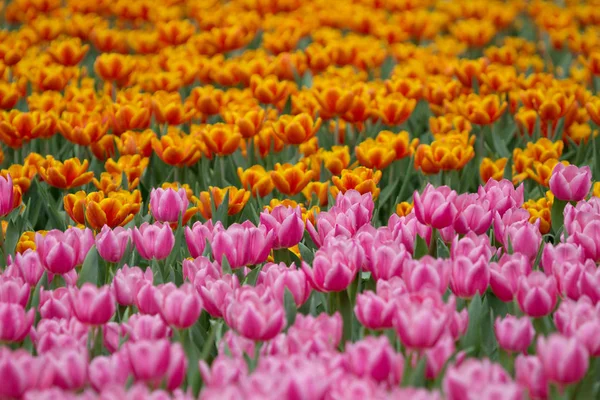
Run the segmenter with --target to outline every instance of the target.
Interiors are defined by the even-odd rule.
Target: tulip
[[[90,363],[88,368],[89,382],[96,391],[100,392],[104,389],[114,386],[125,386],[131,372],[130,371],[129,362],[124,353],[116,353],[109,356],[99,356],[94,358]]]
[[[282,164],[276,163],[274,171],[270,172],[271,179],[275,187],[284,195],[293,196],[301,192],[306,186],[315,176],[315,171],[307,170],[306,164],[300,163],[294,165],[290,164]]]
[[[450,319],[448,328],[449,332],[454,339],[458,340],[466,334],[468,328],[469,320],[468,308],[463,308],[460,312],[455,310]]]
[[[178,222],[180,217],[184,214],[187,209],[189,202],[185,189],[181,188],[176,191],[171,188],[164,190],[161,188],[156,188],[151,190],[150,199],[150,209],[153,216],[157,221],[162,222],[173,223]]]
[[[593,260],[588,260],[584,263],[578,262],[567,262],[560,265],[554,265],[553,274],[557,282],[558,291],[563,297],[567,297],[576,300],[580,298],[582,294],[582,276],[585,274],[594,274],[597,269],[596,265]]]
[[[297,315],[295,323],[288,329],[284,354],[323,354],[330,353],[339,346],[342,339],[342,334],[343,324],[341,315],[337,312],[330,316],[324,313],[319,314],[317,317],[310,316]]]
[[[39,312],[43,319],[69,319],[72,314],[72,309],[69,297],[69,289],[62,287],[49,291],[42,288],[40,290]]]
[[[43,319],[37,324],[34,340],[38,353],[45,353],[55,349],[72,348],[84,350],[89,336],[89,327],[81,323],[75,318],[68,319]]]
[[[435,188],[429,183],[421,195],[415,190],[414,197],[414,206],[415,214],[419,222],[428,225],[436,229],[441,229],[452,225],[456,217],[457,211],[454,201],[457,195],[455,191],[446,186]]]
[[[260,264],[266,260],[272,247],[274,232],[268,232],[264,226],[255,227],[252,223],[248,221],[243,224],[234,224],[225,230],[217,232],[214,236],[211,245],[214,259],[220,264],[225,256],[230,266],[235,269],[250,265]]]
[[[131,371],[136,381],[151,382],[160,382],[166,374],[169,366],[171,355],[171,344],[168,339],[162,339],[158,340],[148,340],[130,341],[125,344],[122,351],[126,352],[129,362]]]
[[[535,330],[532,325],[531,321],[528,317],[518,318],[508,315],[504,319],[497,317],[494,326],[495,334],[500,348],[510,352],[525,352],[531,343],[535,335]]]
[[[226,389],[228,387],[232,387],[243,377],[247,376],[248,372],[247,363],[241,358],[218,355],[213,361],[210,366],[203,360],[200,360],[199,365],[199,369],[206,387],[211,388],[218,388],[222,390]]]
[[[434,290],[443,295],[446,291],[450,280],[451,264],[448,260],[435,259],[430,256],[426,256],[418,260],[411,260],[405,264],[402,277],[409,292],[415,293],[424,290]]]
[[[429,349],[425,350],[424,355],[426,358],[426,362],[425,377],[428,379],[435,379],[442,371],[446,363],[455,352],[456,348],[454,338],[450,335],[444,335],[437,343],[435,346]]]
[[[477,294],[484,295],[490,280],[490,270],[486,260],[482,257],[473,262],[468,258],[462,255],[457,257],[452,261],[450,279],[450,288],[455,295],[462,298],[471,298]]]
[[[108,286],[97,288],[94,284],[86,283],[78,290],[72,288],[69,292],[72,310],[75,317],[82,323],[93,325],[102,325],[108,322],[112,317],[116,310],[114,295]]]
[[[495,239],[506,247],[508,247],[508,242],[504,239],[506,239],[506,235],[507,227],[519,222],[525,221],[529,221],[530,215],[528,211],[522,208],[508,209],[502,216],[497,211],[494,217],[494,221],[493,225],[494,231],[494,235]]]
[[[241,286],[236,274],[227,274],[221,277],[216,278],[203,276],[199,271],[194,281],[194,285],[201,297],[204,309],[212,316],[218,318],[224,315],[226,305],[225,301],[228,295]]]
[[[207,241],[212,241],[213,236],[216,231],[224,230],[220,221],[213,226],[212,220],[207,220],[204,224],[199,221],[194,223],[192,227],[185,227],[185,237],[188,249],[192,257],[195,258],[202,256],[206,245]]]
[[[131,230],[118,227],[111,229],[106,225],[105,225],[95,239],[96,247],[99,254],[105,261],[112,263],[118,263],[123,257],[131,236]]]
[[[15,258],[12,265],[16,270],[20,277],[31,286],[36,286],[40,279],[44,271],[44,269],[38,252],[28,248],[24,253],[15,253]]]
[[[512,302],[518,288],[519,277],[526,276],[530,273],[532,268],[530,260],[521,253],[515,253],[513,254],[504,254],[498,262],[494,262],[490,264],[490,286],[494,294],[503,302]]]
[[[161,290],[164,286],[168,285],[172,287],[176,286],[170,282],[165,285],[154,286],[148,282],[143,282],[136,294],[135,299],[135,304],[141,314],[156,315],[160,314],[161,309],[162,295]]]
[[[342,240],[331,236],[322,248],[317,251],[313,260],[312,269],[303,261],[302,268],[312,286],[317,290],[323,292],[338,292],[346,289],[354,279],[364,259],[364,254],[362,250],[354,240]]]
[[[116,301],[119,305],[126,306],[135,305],[135,299],[140,288],[146,283],[152,284],[153,280],[153,275],[152,270],[148,267],[144,272],[138,267],[129,267],[128,265],[124,265],[123,267],[117,270],[113,279],[112,286]]]
[[[175,239],[173,232],[168,224],[164,224],[159,222],[152,224],[145,222],[139,228],[135,227],[132,233],[133,242],[137,250],[143,258],[149,260],[153,259],[160,260],[167,258],[173,249]]]
[[[539,220],[536,220],[536,224],[532,224],[527,221],[518,222],[506,227],[504,245],[508,247],[508,240],[512,246],[513,252],[523,254],[533,260],[537,255],[540,246],[542,241],[542,237],[539,228]]]
[[[163,295],[161,307],[161,314],[168,324],[178,329],[186,329],[192,326],[198,319],[202,310],[200,298],[191,283],[185,283],[179,288],[167,291],[163,291]]]
[[[129,342],[133,342],[147,340],[155,340],[167,338],[171,335],[171,330],[167,324],[166,324],[161,316],[157,315],[153,315],[133,314],[123,325],[123,330],[128,336]]]
[[[303,236],[304,232],[304,224],[299,206],[295,208],[279,205],[271,211],[266,210],[260,214],[260,224],[266,227],[267,232],[274,232],[273,248],[276,249],[293,247],[299,243]]]
[[[530,398],[535,399],[546,399],[548,396],[548,382],[541,362],[539,356],[534,356],[518,355],[515,361],[515,379],[518,384],[527,389]]]
[[[0,275],[0,303],[19,304],[26,309],[30,294],[30,288],[29,284],[25,283],[21,278],[17,277],[14,278]]]
[[[583,249],[579,246],[573,243],[559,243],[555,246],[551,243],[546,243],[542,252],[541,260],[540,260],[544,271],[547,275],[551,275],[555,265],[560,265],[567,262],[571,262],[575,263],[580,262],[584,262],[585,260]]]
[[[394,276],[402,277],[404,266],[413,260],[409,252],[405,249],[404,245],[396,245],[392,243],[386,244],[382,244],[377,241],[372,248],[372,254],[370,271],[376,281],[381,279],[388,280]]]
[[[488,201],[479,201],[476,194],[461,194],[454,199],[454,202],[457,209],[457,216],[453,226],[457,233],[465,235],[469,232],[473,232],[478,235],[484,234],[491,226],[493,214],[490,209]]]
[[[263,284],[271,289],[275,297],[283,302],[284,298],[285,290],[289,290],[292,295],[297,306],[299,307],[307,301],[311,292],[311,288],[304,272],[299,269],[293,264],[289,267],[284,263],[277,264],[271,263],[266,263],[259,273],[256,284]]]
[[[546,337],[539,337],[537,343],[536,349],[545,375],[548,381],[562,385],[566,385],[578,382],[584,377],[589,366],[589,355],[584,345],[576,338],[568,338],[560,334],[556,333]]]
[[[33,357],[28,351],[21,349],[12,351],[7,346],[0,348],[0,381],[3,383],[0,387],[0,398],[22,398],[25,393],[37,389],[43,389],[49,387],[52,383],[52,373],[46,366],[43,357]]]
[[[177,342],[171,345],[171,353],[168,366],[165,385],[167,390],[173,391],[180,387],[183,381],[186,376],[188,363],[184,350],[181,343]]]
[[[471,358],[465,360],[458,365],[453,365],[449,367],[444,377],[442,385],[447,400],[457,400],[470,398],[470,394],[475,393],[479,393],[490,385],[511,383],[511,379],[508,373],[498,364],[493,363],[487,359],[480,360]]]
[[[591,259],[596,262],[600,261],[600,220],[592,220],[586,224],[582,231],[582,232],[575,231],[568,239],[569,242],[580,246],[583,250],[586,258]]]
[[[332,181],[334,185],[331,189],[331,191],[336,197],[338,193],[344,193],[350,190],[355,190],[362,194],[370,194],[374,200],[378,197],[380,190],[377,186],[382,176],[382,170],[374,171],[371,169],[362,166],[352,169],[343,169],[341,172],[341,177],[335,176],[332,177]]]
[[[596,269],[595,271],[585,271],[581,276],[580,282],[580,286],[581,294],[586,296],[595,304],[600,301],[600,269]]]
[[[426,241],[428,245],[430,244],[432,231],[430,227],[419,222],[413,211],[405,217],[399,217],[395,214],[391,215],[388,222],[388,227],[392,230],[392,234],[395,241],[404,245],[408,249],[411,254],[414,253],[414,244],[416,240],[416,236],[418,235]]]
[[[0,217],[3,217],[7,215],[14,209],[13,188],[13,182],[9,173],[6,177],[0,176]]]
[[[487,201],[492,211],[499,213],[501,218],[509,209],[521,207],[524,202],[524,187],[522,183],[517,189],[515,189],[513,183],[505,179],[498,181],[490,179],[486,182],[485,186],[480,186],[478,190],[479,201]]]
[[[218,355],[226,355],[228,359],[231,357],[238,359],[244,359],[244,354],[249,356],[255,354],[256,342],[241,336],[229,329],[223,336],[221,340],[218,344]]]
[[[592,174],[589,166],[584,166],[580,168],[575,165],[570,165],[566,166],[558,162],[552,171],[552,175],[549,182],[550,189],[554,195],[556,199],[564,201],[579,201],[584,199],[588,194],[592,185]]]
[[[71,158],[62,162],[54,159],[50,154],[38,165],[38,172],[43,181],[52,186],[61,189],[69,189],[87,184],[93,179],[94,173],[88,170],[89,162],[87,159],[82,162],[77,158]]]
[[[243,286],[233,292],[228,301],[225,309],[224,318],[227,324],[233,329],[241,335],[249,339],[265,341],[274,338],[283,328],[285,324],[285,314],[282,303],[273,297],[270,289],[249,287]]]
[[[541,317],[547,315],[553,311],[557,301],[557,285],[554,276],[548,277],[543,273],[539,271],[534,271],[527,276],[523,276],[518,280],[517,299],[520,309],[527,315],[533,317]]]
[[[75,249],[77,248],[76,265],[82,265],[89,251],[94,244],[94,236],[92,231],[88,228],[82,229],[75,227],[71,227],[64,231],[64,238],[71,247]]]
[[[438,341],[447,328],[447,324],[451,315],[450,311],[454,309],[454,304],[447,305],[442,302],[441,297],[432,291],[432,295],[420,294],[413,296],[400,298],[394,319],[394,325],[397,331],[402,344],[411,349],[427,349],[433,347]]]
[[[360,341],[347,345],[345,349],[346,368],[353,374],[360,378],[367,377],[377,382],[387,384],[391,386],[398,385],[402,378],[404,366],[404,360],[401,354],[395,352],[386,336],[372,337],[374,336],[368,336]]]
[[[22,342],[30,332],[35,316],[35,311],[33,308],[26,311],[24,307],[18,304],[0,302],[0,342]]]
[[[359,322],[367,328],[372,330],[389,329],[393,327],[393,319],[396,307],[394,301],[386,299],[370,291],[367,291],[362,293],[357,294],[356,303],[354,311]]]
[[[74,236],[70,236],[72,240],[67,240],[67,231],[63,232],[56,230],[51,230],[45,236],[37,232],[35,240],[37,251],[44,266],[49,272],[56,274],[65,274],[75,268],[79,263],[79,255],[81,244]],[[78,228],[69,228],[73,230]]]
[[[85,349],[66,348],[68,349],[56,349],[45,354],[48,366],[53,372],[53,386],[66,390],[76,390],[80,389],[86,384],[88,367],[88,355]]]
[[[471,232],[459,239],[458,235],[454,237],[451,247],[451,258],[455,259],[461,256],[466,257],[473,262],[475,262],[482,258],[483,258],[486,263],[490,260],[495,250],[490,244],[489,236],[485,235],[477,235]]]
[[[220,265],[206,257],[200,256],[194,259],[184,259],[182,265],[183,274],[183,278],[193,283],[197,275],[200,271],[203,276],[212,277],[210,278],[217,279],[222,276],[221,269]]]

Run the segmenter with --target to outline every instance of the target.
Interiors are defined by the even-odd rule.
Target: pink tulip
[[[181,386],[186,375],[188,363],[183,347],[180,342],[176,342],[171,345],[168,368],[166,374],[166,390],[172,391]]]
[[[218,344],[218,354],[227,356],[227,358],[233,357],[235,359],[244,359],[244,355],[251,357],[255,355],[256,344],[255,342],[240,335],[229,329],[223,336]],[[269,342],[273,344],[273,341]]]
[[[541,317],[550,314],[555,307],[557,300],[557,287],[555,277],[548,277],[543,273],[539,271],[535,271],[525,277],[525,275],[518,280],[517,300],[520,308],[526,315],[533,317]]]
[[[243,286],[229,295],[224,315],[225,320],[229,326],[243,336],[250,339],[263,341],[271,339],[277,335],[284,328],[285,322],[285,314],[282,303],[275,299],[269,289],[265,288],[256,288],[247,286]]]
[[[508,314],[504,319],[497,317],[494,326],[495,334],[499,345],[502,349],[510,352],[525,353],[532,341],[535,335],[535,330],[532,325],[531,321],[528,317],[518,318]]]
[[[95,243],[93,232],[89,228],[81,229],[77,227],[71,227],[64,231],[64,238],[66,241],[72,248],[77,249],[76,265],[82,265],[88,253],[91,248]]]
[[[154,315],[160,314],[161,308],[162,296],[161,289],[163,285],[154,286],[150,283],[144,282],[139,288],[135,297],[135,304],[141,314]],[[174,286],[173,282],[167,284]]]
[[[0,398],[7,399],[18,398],[22,398],[25,393],[37,389],[41,389],[49,387],[52,383],[52,371],[47,368],[42,357],[33,357],[28,351],[21,349],[15,350],[11,350],[7,347],[0,347],[0,383]]]
[[[158,222],[151,224],[145,222],[139,228],[135,227],[132,232],[132,238],[136,248],[139,253],[143,258],[148,260],[152,259],[161,260],[167,258],[173,249],[174,243],[174,235],[170,225]]]
[[[100,356],[93,359],[88,368],[89,380],[93,388],[97,391],[101,391],[112,386],[125,386],[130,374],[130,369],[129,362],[126,356],[122,353],[118,352],[109,356]]]
[[[163,295],[161,309],[161,314],[167,323],[173,327],[179,329],[186,329],[192,326],[198,319],[202,310],[201,301],[197,292],[191,283],[184,283],[181,287],[167,291],[163,291]]]
[[[490,268],[484,256],[473,262],[465,256],[456,256],[451,264],[450,288],[455,295],[462,298],[471,298],[477,294],[483,295],[487,288],[490,278]]]
[[[487,200],[479,201],[477,194],[461,194],[455,198],[454,203],[457,209],[457,216],[453,224],[453,227],[456,232],[463,235],[472,232],[478,235],[484,234],[491,226],[493,215]]]
[[[62,287],[49,291],[42,288],[40,290],[40,296],[39,311],[42,318],[53,319],[51,318],[64,319],[69,319],[72,314],[72,309],[69,297],[69,289]]]
[[[518,288],[518,282],[521,276],[526,276],[530,273],[532,268],[530,260],[521,253],[510,254],[504,253],[498,262],[494,262],[490,264],[490,286],[494,294],[503,302],[512,302]]]
[[[354,311],[359,322],[367,328],[372,330],[389,329],[393,327],[393,320],[396,308],[394,301],[383,298],[370,291],[365,291],[365,292],[357,294]]]
[[[394,300],[398,299],[409,292],[405,283],[400,277],[394,277],[388,281],[382,280],[376,281],[376,291],[377,295],[385,299]],[[427,290],[418,291],[422,293],[427,293]]]
[[[55,349],[45,354],[46,359],[48,366],[53,372],[53,385],[65,390],[77,390],[83,388],[87,381],[88,359],[88,355],[86,349],[65,348],[67,349]]]
[[[155,340],[168,338],[171,334],[171,330],[169,327],[159,315],[153,315],[133,314],[123,326],[124,331],[128,336],[129,342],[133,342],[147,340]]]
[[[233,224],[226,230],[220,231],[215,234],[211,243],[212,250],[214,259],[220,264],[225,256],[231,268],[236,269],[250,265],[254,265],[262,263],[266,260],[272,248],[274,232],[268,232],[264,226],[255,227],[251,222],[247,221],[242,224]]]
[[[269,354],[277,354],[288,355],[292,354],[315,355],[331,354],[340,344],[342,337],[343,322],[340,314],[337,312],[331,316],[324,313],[319,314],[317,317],[309,316],[297,315],[295,323],[288,330],[287,335],[280,335],[270,343],[268,350]],[[277,343],[277,338],[283,338],[284,340]]]
[[[173,223],[178,222],[180,217],[186,212],[189,202],[185,189],[181,188],[177,191],[172,188],[163,189],[161,188],[153,188],[150,194],[150,210],[155,219],[160,222],[167,223]]]
[[[60,320],[41,319],[36,329],[34,341],[36,346],[36,349],[39,354],[46,353],[55,349],[61,350],[67,348],[73,348],[85,351],[89,330],[87,326],[73,318],[69,320],[64,319]]]
[[[305,274],[302,270],[296,268],[295,263],[289,267],[284,263],[276,264],[267,262],[259,273],[256,284],[263,284],[271,289],[275,297],[283,302],[284,298],[285,290],[289,290],[292,295],[297,306],[299,307],[307,301],[311,292],[311,288]]]
[[[125,229],[121,227],[117,227],[113,229],[105,225],[95,239],[96,247],[99,254],[105,261],[112,263],[118,263],[123,257],[131,236],[131,232],[129,229]]]
[[[103,344],[105,348],[110,352],[108,353],[113,353],[119,350],[120,344],[121,339],[125,338],[123,326],[115,322],[109,322],[104,325],[102,330],[103,340]]]
[[[6,177],[0,176],[0,217],[3,217],[9,214],[14,208],[13,181],[9,173]]]
[[[487,387],[494,384],[503,384],[510,383],[511,379],[508,373],[498,364],[493,363],[488,359],[479,360],[471,358],[463,361],[458,366],[454,365],[449,367],[443,379],[443,388],[447,400],[459,400],[472,398],[471,394],[480,392]]]
[[[581,284],[582,276],[586,274],[594,274],[597,269],[596,265],[592,260],[588,260],[584,263],[578,262],[566,262],[562,264],[555,264],[553,271],[553,274],[557,282],[558,291],[562,296],[577,300],[582,294]]]
[[[489,204],[493,212],[499,213],[501,218],[509,209],[520,208],[524,202],[524,188],[523,183],[515,190],[513,183],[505,179],[498,181],[491,179],[484,186],[480,186],[478,190],[479,201],[487,201]]]
[[[129,267],[128,265],[124,265],[123,267],[117,270],[113,279],[112,286],[116,301],[119,305],[126,306],[134,305],[137,293],[142,286],[147,283],[152,284],[153,280],[153,275],[152,271],[149,267],[144,271],[138,267]]]
[[[199,271],[194,281],[194,285],[202,300],[203,308],[212,316],[218,318],[223,316],[225,311],[225,300],[229,294],[233,293],[240,285],[237,275],[231,274],[227,274],[218,278],[214,278],[203,274],[203,271]]]
[[[439,339],[435,346],[429,349],[425,350],[424,355],[426,358],[426,364],[425,377],[432,380],[436,378],[442,371],[446,363],[455,352],[456,350],[454,338],[450,335],[445,335],[440,339]]]
[[[171,356],[171,344],[168,339],[162,339],[158,340],[140,340],[134,342],[130,341],[125,344],[123,348],[129,362],[130,369],[136,381],[149,382],[160,382],[165,376],[168,370]]]
[[[518,355],[515,361],[515,379],[518,384],[527,389],[530,399],[546,399],[548,396],[548,382],[540,359],[536,356]]]
[[[15,268],[21,278],[30,285],[33,286],[37,285],[44,271],[44,269],[38,252],[28,248],[24,253],[16,253],[15,258],[11,267]]]
[[[222,224],[219,220],[214,226],[211,219],[202,224],[200,221],[195,222],[191,228],[186,226],[185,229],[185,236],[188,250],[193,258],[197,258],[203,255],[207,241],[211,242],[215,233],[224,229]]]
[[[402,377],[404,366],[404,361],[403,357],[400,353],[396,353],[386,336],[372,337],[374,336],[368,336],[362,340],[347,345],[345,349],[345,364],[348,371],[360,378],[367,377],[379,383],[383,383],[391,386],[400,384]]]
[[[206,257],[200,256],[194,259],[184,259],[182,265],[183,275],[184,279],[186,279],[191,282],[195,282],[196,276],[199,271],[203,271],[203,275],[209,276],[214,279],[218,279],[222,276],[221,269],[220,265]]]
[[[272,209],[272,211],[265,210],[260,215],[260,224],[266,227],[268,232],[273,231],[274,235],[273,248],[275,249],[292,247],[298,244],[302,239],[304,232],[304,224],[299,206],[295,208],[279,205]]]
[[[202,359],[199,363],[199,369],[206,387],[213,388],[223,388],[230,387],[236,384],[240,379],[248,374],[248,368],[247,364],[243,358],[231,357],[220,355],[213,360],[210,366]]]
[[[108,322],[112,317],[116,310],[114,296],[107,285],[98,289],[94,284],[86,283],[78,290],[71,288],[69,295],[74,316],[82,323],[93,325],[102,325]]]
[[[579,167],[575,165],[570,165],[566,166],[559,162],[554,168],[549,182],[549,186],[556,199],[566,201],[579,201],[584,199],[588,194],[592,185],[592,174],[589,166]]]
[[[506,227],[504,245],[508,248],[509,239],[512,246],[513,252],[523,254],[533,260],[537,255],[540,246],[542,241],[542,237],[539,228],[539,218],[533,225],[527,221],[518,222]]]
[[[555,246],[551,243],[546,243],[542,252],[541,260],[541,264],[545,273],[550,276],[553,272],[554,265],[560,265],[566,262],[584,262],[585,260],[583,249],[577,245],[572,243],[559,243]]]
[[[482,258],[487,262],[489,261],[495,251],[495,250],[490,244],[489,237],[486,235],[477,235],[472,232],[459,239],[457,235],[452,242],[451,249],[451,258],[455,259],[459,256],[464,256],[474,262]]]
[[[600,269],[595,269],[597,270],[591,271],[587,270],[582,273],[580,280],[580,286],[581,294],[587,296],[596,305],[600,300]]]
[[[403,272],[403,278],[409,292],[419,292],[423,290],[435,290],[442,294],[446,292],[450,280],[451,264],[449,260],[435,259],[430,256],[426,256],[418,260],[411,260],[405,264]]]
[[[525,221],[529,221],[530,215],[528,211],[522,208],[508,209],[502,216],[497,212],[494,215],[494,223],[493,221],[494,235],[495,239],[504,246],[508,248],[508,243],[506,240],[506,233],[507,227],[519,222]]]
[[[381,279],[388,280],[395,276],[402,277],[404,266],[412,260],[412,256],[411,255],[402,244],[398,245],[392,242],[384,244],[379,242],[374,242],[371,250],[372,254],[371,259],[371,265],[369,269],[371,272],[373,277],[376,281]]]
[[[33,308],[26,311],[24,307],[18,304],[0,302],[0,342],[22,342],[30,332],[35,316],[35,311]]]
[[[37,232],[35,238],[37,251],[44,266],[48,271],[54,274],[65,274],[72,270],[77,265],[82,263],[89,248],[85,249],[88,240],[87,235],[79,235],[78,232],[91,232],[88,228],[84,231],[77,228],[69,228],[67,231],[51,230],[44,236]],[[92,237],[92,245],[93,243],[93,235]]]
[[[388,227],[391,231],[393,239],[396,243],[403,244],[410,253],[414,254],[414,245],[417,235],[423,238],[429,246],[431,239],[431,227],[419,222],[415,215],[414,210],[405,217],[400,217],[395,213],[391,215],[388,221]]]
[[[597,332],[600,328],[600,307],[597,305],[593,305],[589,298],[583,296],[577,302],[570,300],[566,300],[562,301],[558,309],[554,314],[554,321],[558,331],[564,335],[570,337],[576,337],[587,349],[591,356],[596,356],[600,355],[600,337]]]
[[[414,294],[400,298],[396,310],[396,314],[394,320],[394,324],[402,344],[411,349],[425,349],[433,347],[440,338],[447,328],[447,324],[455,308],[453,300],[450,305],[442,302],[441,296],[434,292],[426,294]]]
[[[499,383],[487,385],[481,389],[481,391],[477,393],[477,397],[482,400],[525,400],[525,390],[521,386],[517,384],[512,382],[506,383]]]
[[[573,243],[580,246],[583,249],[585,257],[596,262],[600,261],[600,220],[592,220],[586,224],[581,232],[575,231],[568,239],[569,243]]]
[[[458,311],[453,312],[449,322],[448,330],[453,339],[458,340],[466,334],[468,327],[469,319],[468,308],[463,308],[460,312]]]
[[[560,334],[556,333],[546,337],[539,337],[537,343],[537,354],[541,362],[544,373],[548,381],[563,385],[566,385],[578,382],[585,376],[589,365],[589,355],[584,345],[575,338],[568,338]]]
[[[416,190],[413,196],[415,216],[422,223],[436,229],[440,229],[445,228],[453,224],[457,214],[457,210],[454,201],[457,195],[455,191],[446,186],[434,187],[429,183],[421,195]]]
[[[30,286],[20,278],[5,277],[0,274],[0,303],[5,303],[18,304],[25,308],[28,302],[30,294]]]
[[[361,217],[359,220],[359,225],[363,225],[369,223],[375,206],[372,196],[368,193],[362,194],[356,190],[352,189],[342,194],[338,195],[336,199],[335,207],[339,209],[343,212],[350,210],[354,207],[358,206],[365,211],[356,214]]]

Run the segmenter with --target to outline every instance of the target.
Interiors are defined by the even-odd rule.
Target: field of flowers
[[[0,399],[433,399],[442,400],[598,399],[600,392],[600,181],[600,68],[600,1],[292,0],[14,0],[0,3]]]

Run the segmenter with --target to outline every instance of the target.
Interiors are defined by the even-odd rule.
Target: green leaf
[[[472,298],[468,307],[469,321],[467,332],[460,342],[462,348],[472,347],[479,348],[481,344],[481,327],[482,319],[487,303],[486,301],[485,306],[479,293]]]
[[[429,251],[426,240],[424,239],[419,235],[416,236],[416,241],[414,251],[414,259],[419,259],[423,257],[429,253]]]
[[[44,271],[34,290],[31,300],[31,307],[29,308],[36,309],[37,309],[39,304],[40,298],[40,292],[43,287],[45,289],[49,287],[48,276],[48,275],[47,271]]]
[[[254,286],[256,283],[258,277],[262,269],[262,265],[261,265],[254,267],[246,276],[244,282],[244,284]]]
[[[296,318],[297,312],[297,307],[293,295],[289,289],[289,288],[285,287],[284,296],[284,305],[286,314],[287,326],[288,328],[294,324]]]
[[[54,228],[65,231],[66,227],[65,219],[59,210],[60,207],[55,206],[54,202],[49,193],[46,184],[41,183],[37,180],[33,180],[37,188],[41,198],[40,202],[44,204],[43,205],[48,216],[51,221]]]
[[[15,249],[19,239],[22,232],[23,218],[17,218],[16,221],[9,220],[6,235],[4,239],[5,251],[6,252],[5,256],[15,253]]]
[[[300,242],[299,244],[299,248],[302,259],[302,260],[308,264],[312,264],[312,263],[314,259],[314,254],[313,250],[309,249],[304,243]]]
[[[425,387],[425,375],[427,356],[422,356],[419,361],[416,367],[410,371],[410,375],[408,379],[408,386],[413,387]]]
[[[222,222],[225,227],[227,222],[226,219],[228,214],[229,202],[229,190],[227,190],[227,191],[222,202],[219,206],[215,213],[213,213],[213,223],[220,221]],[[214,203],[214,198],[212,202]]]
[[[221,264],[222,272],[225,274],[232,274],[232,271],[231,266],[225,254],[224,256],[223,254]]]
[[[87,255],[84,261],[83,265],[79,274],[77,283],[80,288],[84,283],[91,283],[100,286],[104,284],[104,265],[100,261],[98,253],[95,245],[93,245]]]
[[[437,257],[446,259],[450,258],[450,252],[447,246],[444,242],[439,236],[437,239]]]
[[[564,209],[569,202],[561,200],[555,198],[552,205],[551,210],[551,221],[552,229],[556,234],[563,228],[564,224]]]

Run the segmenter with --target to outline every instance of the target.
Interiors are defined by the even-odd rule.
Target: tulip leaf
[[[407,386],[412,387],[425,387],[425,377],[426,365],[427,357],[423,355],[419,360],[415,368],[409,370],[407,377]],[[409,362],[406,363],[408,364],[405,368],[409,365],[410,361],[410,355],[406,357],[409,358]]]
[[[62,216],[58,210],[59,207],[56,207],[50,197],[47,186],[36,180],[32,180],[34,181],[36,186],[41,197],[41,201],[49,218],[52,223],[51,226],[56,229],[63,230],[63,232],[66,228],[65,218]]]
[[[286,316],[287,324],[288,328],[293,325],[296,319],[297,311],[297,307],[293,295],[287,286],[285,287],[284,296],[284,304]]]
[[[488,308],[487,300],[482,300],[481,294],[477,293],[470,301],[468,308],[469,322],[467,332],[460,342],[461,348],[474,347],[479,349],[481,344],[481,335],[483,318]]]
[[[314,252],[305,245],[304,243],[300,242],[298,246],[299,246],[299,248],[302,260],[308,264],[312,264],[312,263],[314,259]]]
[[[424,239],[419,235],[416,236],[414,251],[414,259],[419,259],[423,257],[429,253],[429,249],[426,240]]]
[[[437,257],[440,258],[446,259],[450,258],[450,252],[447,246],[444,242],[439,236],[437,239]]]
[[[244,284],[254,286],[256,283],[258,277],[262,269],[262,265],[258,265],[260,266],[255,266],[245,277]]]
[[[228,189],[222,201],[222,202],[213,214],[213,223],[215,223],[219,221],[221,221],[226,228],[227,221],[227,218],[229,206],[229,202],[230,194]],[[214,199],[213,197],[212,203],[214,204]]]
[[[225,254],[224,256],[223,254],[221,262],[221,266],[223,274],[232,274],[232,269],[230,264]]]
[[[573,391],[569,397],[573,399],[593,399],[598,398],[598,394],[600,393],[600,382],[598,382],[598,377],[600,374],[600,358],[590,358],[590,366],[586,375],[580,383],[571,387]]]
[[[94,244],[90,249],[85,258],[83,265],[79,274],[77,283],[80,288],[84,283],[92,283],[98,286],[104,285],[104,264],[100,262],[99,255]]]
[[[567,201],[560,200],[555,197],[551,209],[551,223],[553,231],[556,235],[559,233],[564,224],[564,209],[568,203]]]
[[[24,219],[19,217],[14,220],[9,220],[5,238],[4,239],[5,253],[5,257],[15,253],[16,244],[17,244],[23,230],[23,225]]]
[[[49,288],[48,275],[47,271],[44,271],[41,277],[36,286],[32,296],[31,299],[30,307],[27,308],[37,309],[39,304],[40,298],[40,292],[42,288]]]

